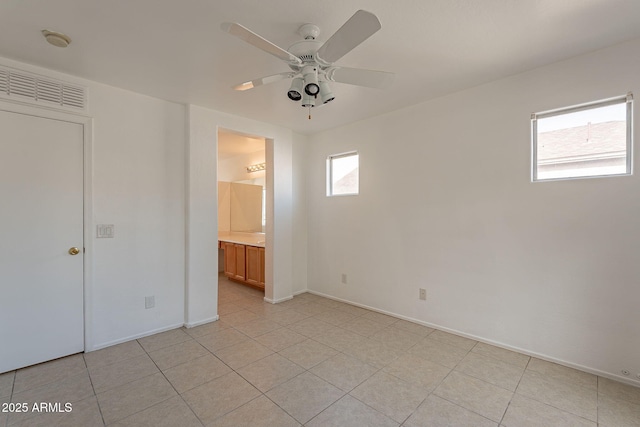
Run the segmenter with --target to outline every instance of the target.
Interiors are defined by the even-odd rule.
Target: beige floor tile
[[[343,396],[344,392],[333,386],[310,372],[305,372],[267,392],[266,396],[292,416],[299,422],[304,424],[319,413]]]
[[[471,350],[471,352],[494,358],[518,367],[524,369],[527,365],[529,363],[530,357],[526,355],[487,344],[479,342]]]
[[[435,329],[412,322],[400,319],[391,325],[392,327],[400,329],[420,336],[425,337],[435,331]]]
[[[184,331],[191,336],[195,338],[199,337],[216,332],[222,330],[230,328],[231,326],[220,320],[215,321],[211,322],[191,328],[185,328]]]
[[[513,393],[509,391],[475,378],[454,371],[435,389],[434,394],[440,397],[499,423],[504,414]]]
[[[255,313],[255,310],[259,310],[266,304],[263,298],[257,299],[259,298],[244,298],[235,302],[236,305],[240,306],[242,309],[250,311]]]
[[[307,340],[289,347],[278,353],[305,369],[310,369],[314,366],[335,355],[338,352],[332,348],[313,340],[307,339]]]
[[[11,427],[86,427],[103,426],[103,420],[95,395],[75,403],[71,404],[69,412],[63,412],[67,410],[65,403],[61,403],[62,412],[50,412],[34,413],[32,417],[13,424]]]
[[[478,353],[469,352],[461,362],[456,366],[455,370],[485,381],[507,390],[515,391],[524,372],[524,368],[518,367],[494,358],[488,357]]]
[[[316,318],[308,318],[289,325],[288,328],[298,333],[307,337],[314,337],[319,335],[328,333],[328,332],[337,328],[337,327],[328,323],[322,321]]]
[[[7,397],[11,395],[13,388],[14,381],[15,377],[15,371],[11,371],[6,373],[0,374],[0,398]]]
[[[285,307],[283,307],[278,304],[274,304],[268,303],[263,301],[260,305],[255,305],[246,309],[262,317],[267,317],[272,314],[280,312],[288,309]]]
[[[369,337],[385,328],[385,326],[380,323],[370,320],[363,318],[366,316],[362,316],[357,318],[342,325],[341,327],[352,332],[354,332],[365,337]]]
[[[278,352],[286,348],[306,340],[307,338],[287,328],[281,328],[276,330],[275,330],[259,336],[254,339],[260,343],[275,352]]]
[[[405,352],[393,346],[383,342],[368,339],[358,344],[355,344],[345,349],[344,352],[359,359],[364,362],[378,368],[382,368],[392,362]]]
[[[366,309],[345,303],[342,303],[342,304],[334,306],[333,308],[337,309],[356,316],[362,316],[366,314],[371,312],[372,311]]]
[[[273,351],[253,340],[248,340],[236,345],[224,348],[215,352],[216,356],[233,369],[236,370],[265,357],[273,353]]]
[[[607,396],[616,400],[624,400],[634,404],[640,405],[640,387],[636,387],[616,381],[601,377],[598,377],[598,390],[599,394]]]
[[[309,292],[304,292],[295,296],[295,298],[303,300],[308,301],[316,302],[325,300],[326,298],[323,297]]]
[[[354,332],[339,328],[337,329],[331,330],[324,334],[314,337],[314,340],[322,343],[340,351],[344,351],[350,347],[360,344],[364,344],[368,339]]]
[[[335,309],[341,308],[349,305],[345,303],[327,298],[324,298],[320,300],[315,301],[330,308]]]
[[[248,340],[248,337],[232,328],[229,328],[211,333],[206,335],[196,337],[196,341],[197,341],[211,352],[215,352],[222,349]]]
[[[535,371],[526,370],[516,392],[538,401],[593,421],[597,421],[597,391],[580,386],[575,383],[568,381],[564,381],[555,376],[548,376]]]
[[[216,357],[213,355],[209,354],[202,357],[174,367],[163,372],[166,377],[179,393],[182,393],[227,374],[231,372],[230,368]]]
[[[262,318],[257,314],[245,309],[239,311],[226,315],[220,317],[221,320],[225,322],[225,323],[234,327]]]
[[[399,424],[383,414],[364,404],[358,400],[348,395],[346,395],[307,423],[306,426],[311,427],[395,427],[399,426]]]
[[[40,387],[86,371],[86,366],[82,353],[47,362],[17,370],[15,376],[13,393],[17,393],[34,388]]]
[[[384,414],[398,423],[402,423],[420,404],[427,396],[429,392],[415,385],[409,383],[391,375],[382,372],[378,372],[363,383],[350,392],[350,395],[376,410]]]
[[[171,398],[126,418],[112,425],[114,427],[202,427],[202,424],[193,412],[180,396],[176,396]]]
[[[212,422],[209,426],[214,427],[237,427],[241,426],[262,427],[297,427],[301,425],[283,410],[266,397],[261,396],[253,400]]]
[[[320,304],[316,302],[307,302],[306,304],[294,307],[292,309],[303,313],[308,316],[314,316],[322,313],[326,311],[331,309],[325,305]]]
[[[230,373],[190,390],[182,395],[184,399],[198,417],[205,425],[209,425],[216,419],[240,407],[250,401],[259,396],[260,392],[235,372]]]
[[[622,400],[616,400],[604,395],[600,395],[598,401],[598,422],[600,427],[640,427],[640,406],[630,402]]]
[[[317,365],[310,369],[311,372],[328,382],[346,392],[348,392],[363,382],[378,371],[378,369],[355,358],[341,353],[339,353],[334,356]]]
[[[144,410],[177,395],[174,389],[161,373],[158,373],[126,384],[97,395],[103,418],[106,424],[114,423],[136,413]]]
[[[273,313],[266,316],[269,320],[274,321],[282,325],[289,325],[307,318],[309,316],[305,314],[291,309],[288,309]]]
[[[407,420],[403,425],[407,427],[443,427],[447,426],[456,427],[498,427],[497,422],[492,421],[462,407],[434,395],[430,395]],[[552,427],[550,425],[543,427]]]
[[[357,316],[338,310],[334,309],[328,307],[327,310],[321,313],[314,316],[315,318],[335,326],[340,326],[356,318]]]
[[[511,401],[502,422],[505,427],[544,427],[548,426],[559,427],[597,427],[596,423],[537,401],[516,394]]]
[[[88,368],[95,368],[104,366],[146,354],[145,351],[140,345],[137,340],[134,340],[119,344],[95,351],[83,354]]]
[[[468,351],[472,349],[477,343],[477,341],[466,338],[439,330],[437,330],[432,333],[429,336],[430,339],[434,340],[457,347]]]
[[[4,427],[6,425],[6,421],[8,417],[9,412],[5,412],[1,410],[0,410],[0,422],[0,426]],[[4,397],[0,397],[0,405],[1,405],[7,404],[11,402],[10,396],[6,396]],[[0,406],[0,409],[3,407],[1,406]]]
[[[280,306],[288,309],[299,308],[304,307],[305,305],[309,303],[310,302],[302,298],[294,297],[294,298],[277,304]]]
[[[571,382],[580,386],[594,390],[597,390],[597,377],[598,376],[554,363],[535,358],[532,358],[527,366],[527,370],[534,371],[544,375],[545,376],[564,382]]]
[[[388,326],[396,322],[400,319],[384,314],[371,311],[366,313],[361,317],[364,319],[374,321],[383,325]]]
[[[47,403],[49,402],[54,403],[59,402],[63,404],[68,403],[72,404],[88,398],[94,395],[93,388],[87,371],[86,371],[40,387],[31,389],[18,393],[14,393],[12,397],[12,402],[27,403],[29,408],[32,409],[34,404]],[[13,413],[9,414],[9,425],[37,415],[37,412],[31,411],[25,414],[19,414]]]
[[[303,368],[283,357],[277,354],[273,354],[241,368],[237,371],[243,378],[264,393],[276,386],[287,381],[305,371]]]
[[[433,391],[449,373],[451,369],[442,365],[432,362],[412,354],[404,354],[383,369],[384,372],[421,387],[429,392]]]
[[[165,370],[178,365],[211,353],[195,340],[191,340],[149,353],[149,356],[154,362],[160,370]]]
[[[96,394],[112,389],[127,383],[153,374],[159,372],[158,368],[147,354],[105,366],[90,369],[89,371]]]
[[[381,341],[391,345],[402,350],[406,350],[412,347],[417,343],[422,340],[422,337],[413,333],[396,328],[392,325],[377,332],[370,336],[371,340]]]
[[[245,310],[245,308],[241,306],[234,304],[230,302],[227,302],[219,304],[218,309],[218,315],[222,317],[226,316],[233,313],[240,311]]]
[[[283,327],[280,324],[263,318],[259,318],[257,319],[243,324],[236,327],[237,330],[250,337],[254,338],[269,332]]]
[[[156,350],[190,340],[193,338],[181,328],[179,328],[138,339],[138,341],[143,348],[148,352],[156,351]]]
[[[408,350],[409,353],[416,355],[425,359],[448,367],[453,368],[465,357],[468,352],[466,350],[430,339],[430,335]]]

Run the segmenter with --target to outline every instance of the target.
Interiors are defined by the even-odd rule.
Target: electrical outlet
[[[343,273],[341,276],[341,280],[342,284],[347,284],[347,275]]]
[[[427,296],[426,289],[419,288],[419,299],[422,300],[426,300]]]
[[[148,296],[146,297],[145,298],[145,309],[155,308],[155,296]]]

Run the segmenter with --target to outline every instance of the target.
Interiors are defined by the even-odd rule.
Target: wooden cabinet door
[[[259,248],[260,269],[259,270],[260,274],[259,279],[259,284],[263,289],[265,286],[265,248]]]
[[[227,277],[234,278],[236,274],[236,255],[235,246],[233,243],[223,242],[224,256],[224,273]]]
[[[246,280],[250,285],[258,286],[260,282],[260,273],[261,267],[260,259],[259,248],[254,246],[246,246]]]
[[[245,245],[235,244],[234,243],[235,261],[236,266],[234,278],[238,280],[245,280],[246,276],[246,271],[245,258],[246,260],[245,251]]]

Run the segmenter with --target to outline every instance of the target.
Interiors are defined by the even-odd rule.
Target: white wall
[[[184,318],[184,186],[185,108],[181,105],[152,98],[116,88],[0,58],[3,65],[86,86],[88,90],[88,115],[93,117],[92,159],[91,170],[92,217],[88,228],[93,231],[85,238],[89,276],[86,285],[88,300],[84,310],[88,320],[86,350],[91,350],[161,330],[181,325]],[[95,239],[96,224],[115,224],[115,239]],[[155,309],[145,309],[145,296],[155,295]]]
[[[218,180],[231,182],[252,180],[259,179],[264,179],[265,175],[265,171],[260,171],[249,173],[246,171],[246,167],[250,165],[265,163],[265,150],[256,152],[237,155],[223,160],[219,160],[218,165]]]
[[[640,97],[640,39],[461,92],[446,97],[312,136],[308,153],[308,251],[309,288],[314,291],[379,309],[613,377],[623,369],[640,373],[640,262],[640,180],[638,176],[536,183],[530,183],[530,113],[636,92]],[[360,196],[325,197],[325,160],[328,155],[353,150],[360,152]],[[427,288],[427,302],[417,299],[419,287]],[[341,273],[348,274],[348,285],[341,284]],[[640,123],[637,107],[634,122]],[[636,145],[640,138],[635,130]]]

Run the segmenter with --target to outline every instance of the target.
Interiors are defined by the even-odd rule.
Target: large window
[[[532,180],[537,181],[602,176],[631,174],[632,123],[632,95],[625,96],[574,107],[539,113],[532,115]]]
[[[359,156],[357,152],[351,152],[329,156],[327,160],[327,196],[346,195],[355,195],[359,193]]]

